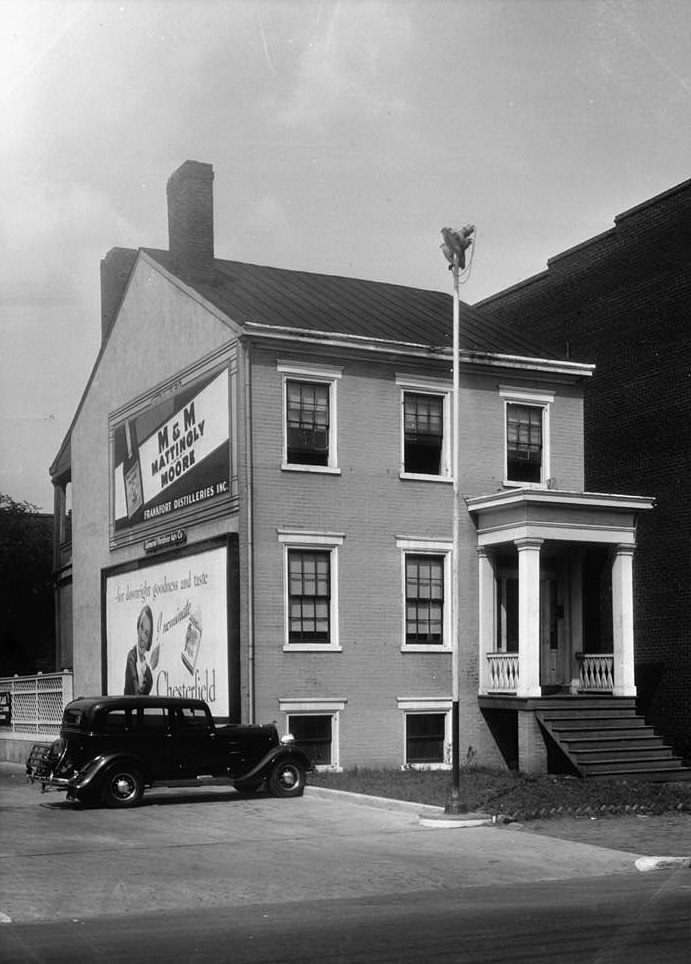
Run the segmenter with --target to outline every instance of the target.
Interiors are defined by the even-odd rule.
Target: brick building
[[[596,363],[596,376],[586,384],[584,408],[585,456],[585,487],[597,491],[628,491],[655,497],[655,511],[640,518],[635,566],[636,678],[640,708],[679,749],[691,756],[691,508],[688,496],[688,477],[691,454],[691,329],[689,311],[691,300],[691,179],[615,217],[614,228],[552,258],[544,272],[482,301],[476,308],[495,319],[510,322],[514,330],[571,359]]]
[[[583,393],[593,366],[538,347],[503,322],[461,305],[459,421],[461,515],[457,586],[452,585],[452,296],[387,284],[244,264],[214,257],[212,171],[210,165],[186,161],[168,180],[169,251],[112,249],[102,263],[103,344],[70,429],[51,469],[56,491],[56,548],[61,651],[73,654],[75,692],[120,692],[127,686],[206,697],[218,719],[272,720],[293,733],[322,766],[389,765],[449,766],[453,607],[461,613],[457,661],[461,760],[542,770],[564,757],[583,772],[604,772],[611,761],[607,745],[585,761],[559,737],[554,712],[567,704],[585,719],[596,704],[629,719],[635,697],[632,568],[637,520],[652,507],[647,497],[586,492],[583,483]],[[62,524],[72,506],[71,538]],[[139,677],[127,675],[138,658]]]

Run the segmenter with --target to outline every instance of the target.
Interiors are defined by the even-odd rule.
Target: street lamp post
[[[457,230],[446,228],[442,229],[443,243],[441,247],[453,276],[453,340],[452,439],[453,513],[452,551],[452,737],[451,744],[452,766],[452,779],[451,796],[445,808],[445,813],[451,815],[464,813],[468,808],[460,799],[460,760],[459,679],[460,610],[459,591],[460,527],[460,442],[459,438],[460,328],[460,303],[459,294],[460,274],[465,268],[465,251],[472,243],[473,226],[469,225]]]

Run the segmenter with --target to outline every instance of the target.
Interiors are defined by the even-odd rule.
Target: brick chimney
[[[190,280],[211,283],[213,276],[214,243],[213,234],[213,169],[210,164],[187,160],[169,177],[167,189],[169,238],[169,249],[175,268],[183,278],[187,276]]]
[[[101,291],[102,340],[104,342],[112,326],[126,289],[137,255],[137,250],[118,247],[113,247],[103,258],[100,265]]]

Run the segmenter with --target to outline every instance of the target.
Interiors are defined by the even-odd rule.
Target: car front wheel
[[[303,794],[306,781],[305,771],[300,763],[290,760],[276,762],[269,776],[269,789],[274,796],[281,797],[297,797]]]
[[[143,777],[138,770],[126,766],[112,767],[107,774],[103,787],[102,796],[103,803],[109,808],[124,808],[136,806],[142,798],[144,787]]]

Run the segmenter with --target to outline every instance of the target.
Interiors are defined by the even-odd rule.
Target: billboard
[[[116,535],[144,522],[155,521],[229,492],[229,377],[227,368],[184,386],[135,415],[115,425],[113,432],[113,522]]]
[[[203,699],[209,704],[215,717],[230,716],[229,669],[229,603],[235,611],[237,600],[228,600],[228,547],[224,545],[196,553],[192,552],[126,571],[104,574],[106,691],[110,695],[153,695]]]

